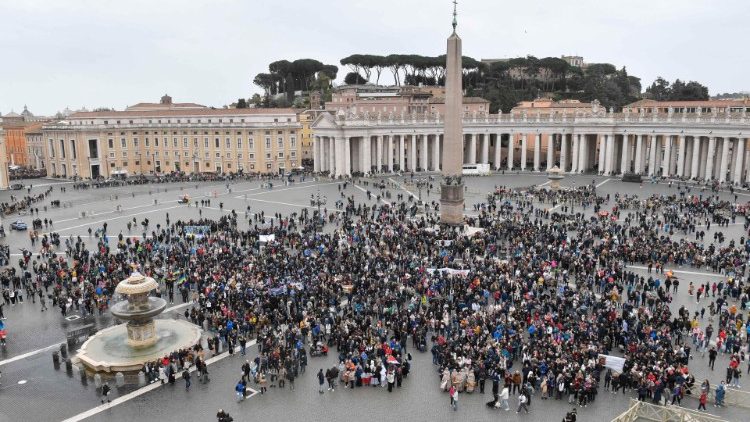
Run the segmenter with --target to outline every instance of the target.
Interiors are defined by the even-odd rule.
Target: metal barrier
[[[611,421],[614,422],[635,422],[640,420],[644,420],[658,422],[727,422],[727,421],[710,414],[699,412],[676,406],[661,406],[632,399],[630,401],[630,408]]]
[[[635,422],[641,420],[660,422],[728,422],[716,416],[687,409],[683,407],[675,406],[657,406],[657,405],[632,399],[630,399],[630,408],[611,421],[614,422]]]
[[[725,391],[724,402],[724,406],[733,405],[741,408],[750,409],[750,392],[745,391],[725,386]],[[709,396],[712,400],[715,396],[715,390],[716,386],[712,384],[711,389],[711,393]]]

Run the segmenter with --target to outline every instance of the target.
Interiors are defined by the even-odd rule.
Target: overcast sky
[[[313,58],[336,66],[341,58],[354,53],[443,55],[446,37],[450,34],[451,0],[18,0],[0,0],[2,56],[0,70],[0,113],[19,112],[25,103],[35,114],[52,114],[64,108],[122,107],[142,101],[156,101],[166,92],[178,101],[220,106],[261,91],[251,83],[254,75],[267,70],[267,63],[281,59]],[[707,85],[711,94],[750,90],[747,74],[750,67],[750,52],[747,48],[750,0],[632,0],[625,2],[606,0],[459,0],[459,28],[464,54],[478,59],[532,55],[539,57],[577,54],[589,62],[610,62],[641,78],[644,88],[660,75],[668,79],[696,80]],[[339,79],[348,71],[340,68]]]

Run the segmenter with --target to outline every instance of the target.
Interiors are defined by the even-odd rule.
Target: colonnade
[[[547,171],[556,166],[566,173],[596,172],[600,174],[614,176],[630,173],[652,176],[678,177],[740,184],[746,181],[750,168],[750,149],[746,147],[747,137],[725,137],[681,134],[609,133],[465,133],[463,164],[489,164],[492,170],[523,170],[537,172]],[[356,173],[367,174],[400,171],[415,172],[426,171],[437,172],[441,170],[443,136],[439,133],[406,133],[402,134],[382,134],[350,137],[340,136],[315,136],[313,140],[314,171],[329,172],[338,177]]]

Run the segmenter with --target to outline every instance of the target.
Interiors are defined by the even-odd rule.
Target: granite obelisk
[[[440,211],[441,223],[454,226],[463,225],[464,221],[464,189],[462,181],[463,155],[462,102],[463,98],[462,81],[462,49],[461,40],[456,31],[457,22],[456,17],[455,1],[454,0],[453,31],[447,41],[445,96],[444,140],[443,144],[442,159],[443,163],[442,174]]]

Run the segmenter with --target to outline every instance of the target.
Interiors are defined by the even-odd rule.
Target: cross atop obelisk
[[[453,28],[453,32],[455,33],[457,25],[457,1],[455,0],[453,2],[454,6],[453,13],[453,20],[452,24]]]
[[[464,189],[462,181],[463,161],[463,153],[462,102],[463,98],[462,81],[462,45],[460,37],[455,32],[457,24],[456,0],[454,0],[453,24],[453,32],[449,37],[447,41],[445,88],[445,103],[444,136],[442,156],[443,163],[442,167],[441,200],[440,207],[441,223],[455,226],[464,225]]]

